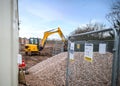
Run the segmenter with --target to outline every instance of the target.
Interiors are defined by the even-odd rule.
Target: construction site
[[[120,9],[120,0],[114,5],[118,8],[114,8],[113,10],[114,15],[117,11],[117,19],[116,16],[111,18],[111,14],[107,17],[112,19],[113,26],[105,27],[105,25],[97,23],[93,23],[91,22],[83,26],[78,26],[72,20],[68,22],[64,16],[59,12],[54,10],[57,9],[66,10],[65,13],[70,12],[67,16],[75,12],[77,12],[74,16],[75,16],[73,20],[79,18],[77,14],[78,10],[71,11],[69,8],[78,7],[81,2],[72,1],[68,3],[67,1],[63,3],[63,1],[53,2],[41,1],[42,2],[36,1],[34,2],[26,0],[27,1],[21,0],[1,0],[0,7],[0,25],[2,29],[0,29],[0,40],[2,40],[0,43],[0,86],[120,86],[120,10],[116,10],[114,9]],[[92,1],[92,4],[89,3],[86,4],[87,0],[80,5],[84,5],[89,8],[89,4],[92,5],[93,3],[95,6],[99,5],[96,1]],[[33,8],[28,9],[27,7],[28,4],[25,2],[30,2],[30,5],[28,7],[32,7],[36,6],[37,8],[33,11]],[[63,4],[63,8],[61,7],[55,8],[56,4]],[[24,33],[25,28],[30,28],[27,32],[23,34],[22,31],[22,29]],[[39,14],[40,13],[35,14],[35,12],[39,12],[36,9],[44,10]],[[60,19],[55,16],[54,13],[59,14]],[[26,14],[22,13],[21,10],[27,10]],[[59,37],[54,40],[55,35],[56,33]],[[46,4],[50,5],[51,8],[54,8],[49,11],[49,7]],[[44,27],[42,30],[36,25]],[[37,32],[41,36],[35,37]],[[27,12],[32,14],[25,17],[27,14]],[[64,21],[61,22],[62,19],[67,21],[69,24]],[[28,22],[27,18],[33,22]],[[27,37],[22,37],[21,34]],[[72,25],[76,27],[73,29]],[[67,32],[69,35],[64,34]],[[52,19],[53,16],[56,19]],[[34,18],[37,18],[34,22]],[[29,26],[23,26],[28,24]],[[41,25],[45,23],[47,25]],[[53,29],[48,27],[54,27]],[[40,29],[34,29],[38,27]],[[66,26],[68,29],[65,30]],[[43,29],[45,28],[49,28],[50,29]],[[24,7],[21,6],[26,6],[26,8]],[[72,6],[68,5],[72,4]],[[54,36],[52,39],[52,35]],[[46,3],[43,5],[41,4]],[[48,12],[51,14],[46,13]],[[36,15],[35,17],[32,16]],[[65,11],[60,11],[63,12]],[[20,15],[25,15],[23,16]]]
[[[21,49],[21,53],[25,62],[26,66],[25,67],[27,72],[28,73],[23,76],[20,76],[20,82],[19,86],[29,85],[32,86],[66,86],[66,82],[70,83],[69,84],[69,86],[83,86],[87,85],[92,86],[109,86],[111,85],[112,71],[112,65],[113,55],[111,52],[107,52],[103,54],[101,54],[98,52],[94,52],[93,54],[94,60],[92,63],[85,60],[84,59],[84,52],[78,47],[79,51],[75,50],[74,53],[74,61],[70,61],[69,64],[69,69],[70,73],[68,76],[67,82],[66,80],[67,64],[68,52],[66,51],[64,51],[63,43],[60,41],[55,41],[57,42],[51,41],[47,41],[45,46],[42,51],[41,50],[39,56],[38,54],[26,55],[24,49],[25,48]],[[21,48],[23,46],[25,46],[25,44],[21,44]],[[75,44],[79,44],[83,45],[81,43],[77,43]],[[24,38],[23,40],[25,40]],[[75,49],[77,49],[76,47]]]
[[[66,41],[66,39],[60,27],[56,28],[58,29],[49,30],[44,32],[44,35],[42,39],[36,38],[28,38],[30,39],[24,38],[19,38],[20,53],[22,56],[22,60],[24,60],[24,65],[20,67],[19,76],[19,86],[25,86],[23,85],[30,86],[80,86],[106,86],[115,85],[115,81],[114,78],[120,78],[117,76],[115,76],[115,69],[119,66],[114,67],[114,65],[118,62],[114,60],[116,59],[118,55],[113,52],[113,48],[118,48],[117,44],[116,44],[118,40],[92,40],[91,41],[90,36],[85,39],[89,39],[87,41],[83,40],[78,41],[77,37],[81,36],[84,37],[85,35],[98,33],[102,32],[115,31],[111,28],[102,30],[88,32],[80,34],[70,36]],[[61,39],[62,40],[47,40],[47,39],[50,35],[58,33]]]

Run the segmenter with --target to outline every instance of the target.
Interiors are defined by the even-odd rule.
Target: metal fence
[[[119,65],[120,59],[120,52],[119,47],[120,49],[119,43],[120,39],[120,35],[118,30],[113,28],[109,28],[111,29],[107,29],[101,30],[88,32],[74,35],[70,36],[68,40],[68,56],[67,61],[66,78],[66,86],[111,86],[118,86],[120,85],[119,80],[119,71],[120,63]],[[92,40],[80,41],[75,40],[75,37],[79,37],[85,35],[93,34],[102,32],[106,32],[109,31],[113,31],[114,35],[114,40],[110,41],[106,40],[107,41],[96,41]],[[92,52],[92,58],[90,62],[85,61],[86,58],[85,57],[86,52],[88,52],[86,53]],[[106,52],[103,54],[100,53],[100,48],[102,49],[103,44],[104,45],[105,45]],[[88,51],[87,51],[84,50],[88,48]],[[90,60],[90,58],[87,58],[87,60]],[[103,49],[101,52],[102,52],[105,50]],[[91,51],[92,49],[93,47],[93,51]],[[101,47],[100,44],[102,45]],[[89,47],[90,46],[92,47]]]
[[[52,44],[54,44],[53,48],[52,55],[53,56],[60,53],[64,51],[64,43],[61,41],[56,41]]]
[[[83,52],[84,52],[84,47],[86,42],[92,43],[94,45],[93,50],[94,52],[98,52],[99,50],[99,44],[101,43],[105,43],[106,45],[106,50],[107,52],[111,52],[112,54],[114,45],[114,40],[106,40],[102,41],[96,40],[89,40],[87,41],[75,41],[75,49],[74,49],[76,52],[80,52],[78,51]],[[81,46],[79,47],[81,48],[77,48],[77,45]]]

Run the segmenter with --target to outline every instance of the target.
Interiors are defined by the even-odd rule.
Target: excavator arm
[[[42,50],[44,48],[46,40],[47,40],[48,36],[49,36],[55,33],[58,33],[61,38],[63,42],[65,42],[65,38],[59,26],[57,29],[55,29],[48,31],[44,32],[44,35],[42,41],[41,39],[40,50]]]

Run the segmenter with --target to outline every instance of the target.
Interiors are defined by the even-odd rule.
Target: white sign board
[[[106,44],[104,43],[100,43],[99,46],[99,53],[102,54],[106,54]]]
[[[22,64],[22,55],[20,54],[18,54],[18,64]]]
[[[93,56],[93,44],[91,43],[85,43],[85,48],[84,55],[84,59],[90,62],[92,62]]]
[[[74,59],[74,42],[71,42],[70,47],[70,55],[69,53],[70,57],[70,60],[73,61]]]

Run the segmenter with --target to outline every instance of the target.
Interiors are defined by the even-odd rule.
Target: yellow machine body
[[[25,50],[26,56],[27,54],[30,55],[33,53],[39,53],[39,51],[40,51],[44,48],[46,40],[47,40],[48,36],[52,35],[50,34],[58,33],[60,36],[63,42],[65,42],[65,38],[60,28],[59,27],[56,29],[51,30],[44,32],[44,33],[43,39],[42,39],[40,43],[38,38],[30,38],[29,40],[29,44],[26,44],[25,46]]]
[[[25,53],[29,55],[31,55],[33,53],[38,53],[39,49],[38,51],[38,48],[36,44],[26,44],[25,47]]]

